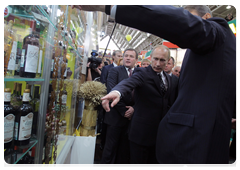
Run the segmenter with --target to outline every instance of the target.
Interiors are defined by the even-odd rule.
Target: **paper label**
[[[8,114],[8,115],[4,117],[4,143],[8,143],[12,141],[13,140],[14,128],[15,116],[12,114]]]
[[[15,70],[16,57],[17,49],[17,43],[15,40],[13,43],[11,52],[9,61],[8,66],[8,70]]]
[[[24,63],[25,59],[24,56],[25,58],[25,49],[22,49],[21,60],[20,67],[24,67]]]
[[[4,92],[4,101],[6,102],[10,102],[11,100],[11,92]]]
[[[24,92],[23,97],[22,101],[24,101],[22,102],[27,101],[27,103],[30,99],[30,93],[25,93]]]
[[[32,45],[28,44],[27,54],[26,55],[26,59],[25,72],[27,72],[36,73],[37,69],[38,61],[38,57],[39,47]]]
[[[37,73],[41,73],[41,69],[42,59],[42,50],[40,50],[39,55],[38,68]]]
[[[62,95],[62,104],[66,104],[67,100],[67,95]]]
[[[18,140],[20,141],[29,139],[31,136],[32,126],[33,118],[33,114],[31,111],[29,114],[25,116],[21,116],[20,121],[19,131]]]

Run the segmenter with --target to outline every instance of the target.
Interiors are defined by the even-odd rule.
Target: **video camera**
[[[91,69],[95,69],[102,63],[102,59],[100,58],[96,58],[96,56],[98,56],[97,52],[93,52],[95,51],[91,52],[91,58],[88,58],[88,62],[90,62],[89,68],[90,67]]]

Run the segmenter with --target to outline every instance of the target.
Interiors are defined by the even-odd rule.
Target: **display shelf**
[[[4,153],[4,158],[6,163],[13,164],[17,164],[19,161],[20,160],[38,143],[38,140],[36,138],[32,137],[30,140],[29,144],[28,145],[18,146],[18,149],[15,151],[11,150],[11,151],[8,150],[4,151],[9,153]],[[29,148],[23,153],[22,154],[22,150],[27,149],[25,148]]]
[[[16,81],[25,81],[29,82],[34,81],[44,81],[44,79],[42,78],[28,78],[17,76],[13,76],[15,77],[4,77],[4,81],[7,82],[11,81],[9,82]]]

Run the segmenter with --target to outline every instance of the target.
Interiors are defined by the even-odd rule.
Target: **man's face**
[[[122,53],[118,52],[117,51],[115,56],[113,56],[114,60],[114,61],[117,65],[119,59],[123,57]]]
[[[127,51],[124,53],[123,60],[123,65],[128,68],[133,68],[134,67],[136,62],[137,62],[136,55],[135,51],[129,51],[131,50]]]
[[[181,68],[179,67],[175,67],[172,73],[176,76],[179,77],[180,75]]]
[[[167,74],[170,74],[172,70],[173,66],[174,67],[173,61],[171,58],[167,63],[167,64],[164,70]]]
[[[148,62],[143,62],[141,66],[142,67],[147,67],[151,64]]]
[[[160,72],[164,70],[166,65],[168,61],[168,50],[164,48],[158,48],[154,50],[151,57],[151,63],[152,69],[156,72]]]

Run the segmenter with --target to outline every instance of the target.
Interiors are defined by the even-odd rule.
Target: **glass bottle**
[[[13,77],[15,72],[15,66],[16,56],[17,46],[16,37],[13,28],[13,21],[11,20],[10,19],[6,37],[7,45],[6,52],[6,56],[4,58],[5,61],[4,62],[5,69],[7,70],[5,76],[8,77]],[[7,68],[6,67],[7,65]]]
[[[22,56],[21,58],[20,73],[19,72],[20,77],[35,78],[37,69],[38,62],[39,44],[39,39],[37,35],[30,33],[30,34],[25,37],[23,41],[23,44],[22,51],[26,52],[25,53],[24,58],[24,60]],[[31,32],[31,28],[30,31]],[[25,61],[22,61],[23,60]]]
[[[15,69],[15,75],[19,75],[20,67],[21,60],[22,46],[22,42],[21,35],[18,35],[17,48],[16,60]]]
[[[30,139],[31,135],[33,118],[34,117],[33,113],[33,109],[29,102],[30,89],[25,89],[23,95],[23,102],[19,109],[18,108],[15,120],[15,131],[14,135],[15,143],[16,146],[20,146],[29,144]]]
[[[34,95],[33,97],[35,97],[31,100],[30,104],[32,105],[33,109],[34,118],[33,119],[32,134],[36,134],[37,130],[37,121],[39,108],[40,102],[39,86],[34,86]]]
[[[30,84],[26,84],[26,89],[29,89],[30,90],[30,94],[29,98],[30,102],[32,98],[31,85]]]
[[[11,103],[15,109],[19,109],[17,108],[20,107],[22,103],[22,94],[21,96],[22,84],[21,83],[17,83],[17,90],[16,95],[12,97],[12,99]]]
[[[13,140],[14,129],[15,115],[15,111],[14,107],[10,104],[11,96],[11,89],[9,88],[5,88],[4,91],[4,149],[10,148],[12,146]]]

